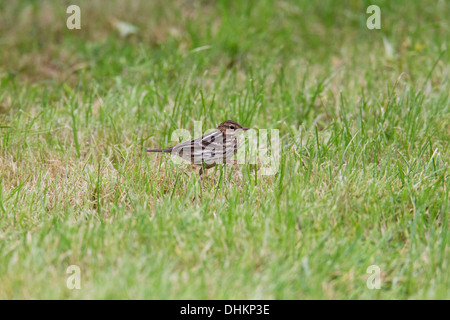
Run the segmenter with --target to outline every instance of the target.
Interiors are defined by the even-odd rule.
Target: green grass
[[[449,4],[444,1],[260,1],[254,2],[200,1],[132,1],[5,1],[0,3],[0,298],[77,299],[93,298],[198,299],[450,299],[448,224],[450,114],[449,109]],[[177,128],[193,130],[194,121],[203,121],[203,129],[212,128],[228,118],[252,128],[279,130],[282,141],[280,168],[275,176],[261,176],[259,165],[227,166],[209,170],[201,190],[196,169],[175,166],[168,156],[142,153],[146,148],[172,145],[171,134]],[[82,30],[66,29],[66,8],[70,3],[81,6]],[[366,29],[366,7],[375,3],[381,7],[382,30]],[[81,267],[81,290],[68,290],[66,269],[72,264]],[[112,25],[115,18],[139,26],[139,33],[122,39]],[[381,267],[381,290],[368,290],[366,269],[373,264]]]

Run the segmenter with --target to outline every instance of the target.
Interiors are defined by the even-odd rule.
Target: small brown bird
[[[249,129],[232,120],[227,120],[219,125],[217,129],[199,138],[189,141],[184,142],[175,146],[165,149],[157,149],[147,150],[147,152],[158,152],[169,153],[177,155],[188,161],[192,164],[197,165],[201,167],[199,173],[201,182],[202,184],[202,175],[206,169],[213,167],[217,164],[224,163],[234,163],[231,159],[236,153],[239,147],[236,135],[240,131]]]

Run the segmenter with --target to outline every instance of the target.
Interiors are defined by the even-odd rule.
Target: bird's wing
[[[209,164],[220,163],[233,156],[237,148],[237,142],[235,136],[227,135],[223,135],[220,130],[215,130],[199,138],[189,141],[187,141],[173,147],[172,154],[175,154],[194,164],[200,164],[204,163]]]
[[[233,156],[237,150],[237,141],[235,135],[226,135],[222,134],[218,129],[217,132],[211,135],[202,136],[202,140],[196,143],[201,147],[202,155],[202,160],[207,164],[216,164],[224,162]]]

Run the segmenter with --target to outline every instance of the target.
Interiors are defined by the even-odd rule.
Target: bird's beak
[[[250,129],[251,128],[244,127],[240,128],[245,131]]]

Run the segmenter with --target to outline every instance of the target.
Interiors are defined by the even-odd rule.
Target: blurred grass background
[[[447,1],[145,1],[20,1],[0,2],[0,298],[113,298],[264,299],[448,298],[448,171],[450,130],[448,41],[450,8]],[[248,127],[278,129],[283,142],[281,168],[276,176],[261,177],[256,166],[210,169],[205,190],[199,188],[195,170],[173,166],[168,159],[141,154],[146,147],[170,146],[171,133],[178,128],[192,129],[194,121],[204,120],[204,130],[228,119],[233,119]],[[72,264],[81,266],[82,290],[67,290],[65,269]],[[368,290],[366,268],[374,263],[382,269],[382,290]],[[373,3],[381,7],[381,30],[366,29],[367,7]],[[73,3],[81,7],[81,30],[68,30],[66,8]],[[123,21],[137,27],[135,34],[120,36]]]

